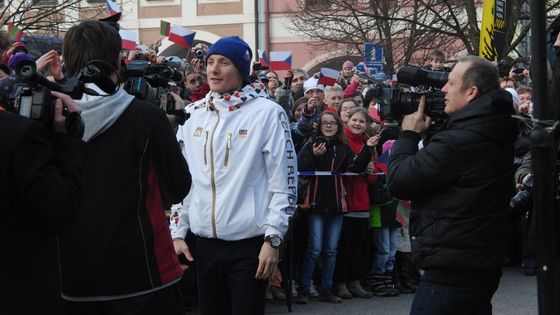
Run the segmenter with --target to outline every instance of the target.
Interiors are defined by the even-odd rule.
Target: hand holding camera
[[[75,128],[79,128],[76,124],[81,122],[80,115],[81,109],[76,105],[74,101],[69,95],[59,92],[51,91],[51,95],[56,98],[54,108],[53,129],[57,132],[67,133],[72,135],[76,133]],[[83,130],[83,125],[81,127]],[[78,136],[82,135],[75,135]]]

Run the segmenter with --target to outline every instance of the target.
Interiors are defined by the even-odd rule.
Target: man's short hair
[[[332,92],[338,92],[342,93],[344,92],[341,86],[337,84],[336,84],[332,86],[327,86],[325,89],[325,95],[326,95]]]
[[[429,59],[430,61],[435,60],[440,60],[445,61],[445,53],[440,50],[432,50],[429,55]]]
[[[520,95],[524,93],[528,93],[532,94],[532,88],[528,86],[522,85],[517,88],[517,93]]]
[[[105,61],[112,66],[116,71],[120,66],[119,61],[119,57],[122,47],[122,41],[120,35],[114,27],[105,22],[93,20],[89,20],[72,27],[67,32],[64,38],[63,47],[64,64],[68,75],[73,76],[77,75],[83,67],[87,65],[90,61],[97,60]]]
[[[481,95],[494,90],[500,88],[498,73],[495,65],[488,60],[477,56],[470,55],[459,58],[458,62],[469,63],[469,67],[464,72],[462,80],[462,88],[466,89],[472,86],[476,86],[479,91],[479,95]]]
[[[295,77],[296,73],[302,73],[304,76],[305,80],[309,79],[309,75],[308,75],[307,71],[303,70],[305,69],[296,68],[292,70],[293,75],[294,75]]]

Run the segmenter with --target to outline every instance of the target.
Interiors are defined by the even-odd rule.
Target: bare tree
[[[362,54],[364,42],[383,42],[385,52],[386,72],[392,73],[395,67],[411,63],[423,63],[429,51],[433,49],[441,49],[452,55],[465,49],[468,54],[478,54],[480,33],[480,21],[476,9],[482,5],[482,0],[409,0],[403,1],[391,0],[304,0],[285,9],[285,13],[292,22],[291,30],[312,40],[314,45],[322,46],[326,45],[344,49],[350,54]],[[501,54],[506,55],[514,50],[527,34],[530,28],[530,23],[520,23],[528,17],[522,11],[523,0],[511,0],[509,16],[505,35],[506,43]],[[547,0],[546,4],[548,12],[560,8],[560,0]]]
[[[39,34],[60,35],[60,32],[64,32],[68,27],[85,18],[95,18],[103,16],[106,3],[105,1],[98,1],[68,0],[61,1],[55,0],[9,0],[4,2],[4,6],[0,10],[0,20],[4,26],[11,22],[15,23],[26,35],[32,34]]]

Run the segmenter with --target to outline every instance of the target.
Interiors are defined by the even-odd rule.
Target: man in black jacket
[[[425,271],[412,306],[411,314],[492,314],[491,299],[499,284],[503,259],[502,246],[505,234],[513,171],[513,146],[517,133],[516,122],[510,117],[514,112],[511,95],[499,87],[497,70],[489,61],[473,56],[462,57],[449,76],[449,80],[442,90],[445,94],[445,112],[450,116],[446,125],[430,139],[423,149],[418,150],[419,135],[428,128],[431,118],[424,116],[424,99],[421,100],[417,112],[404,118],[401,132],[391,151],[388,174],[389,188],[394,197],[412,201],[412,210],[410,218],[410,230],[413,260]]]
[[[81,108],[85,127],[83,139],[88,143],[88,161],[84,176],[81,210],[74,225],[60,241],[61,281],[66,314],[184,314],[177,285],[182,273],[172,242],[164,209],[169,205],[180,202],[190,190],[191,179],[188,169],[165,112],[153,104],[137,100],[118,86],[117,81],[122,41],[117,31],[107,23],[96,21],[85,21],[69,29],[64,38],[63,53],[68,76],[75,76],[86,66],[90,66],[96,83],[85,83],[89,93],[74,102]],[[101,71],[97,75],[93,66]]]
[[[57,275],[57,257],[56,236],[64,233],[73,222],[78,211],[81,188],[84,143],[79,139],[67,136],[62,113],[62,103],[59,99],[55,108],[55,119],[54,130],[47,131],[40,123],[4,110],[0,106],[0,247],[3,255],[0,261],[0,313],[5,315],[60,314],[60,300]],[[79,111],[69,97],[54,93],[62,98],[69,111]]]

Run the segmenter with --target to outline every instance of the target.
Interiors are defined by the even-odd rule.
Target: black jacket
[[[517,135],[517,123],[511,116],[514,112],[509,94],[505,90],[499,89],[477,98],[452,116],[442,130],[435,134],[422,150],[418,151],[419,134],[411,131],[403,131],[391,150],[388,175],[389,189],[394,197],[405,200],[411,200],[410,231],[414,261],[423,269],[440,271],[444,273],[456,271],[466,276],[451,285],[473,285],[471,273],[482,275],[490,274],[499,276],[503,259],[501,247],[505,236],[513,172],[513,144]]]
[[[322,156],[318,157],[313,154],[312,139],[305,144],[298,156],[298,167],[300,171],[320,171],[343,172],[363,172],[366,168],[373,155],[373,149],[365,145],[361,151],[357,156],[348,145],[338,140],[329,140],[327,143],[327,152]],[[335,213],[348,211],[348,202],[345,184],[345,176],[311,176],[307,189],[304,204],[310,207],[311,211],[322,213]]]
[[[0,259],[0,278],[4,282],[2,286],[8,286],[6,278],[12,278],[21,283],[27,275],[37,272],[55,273],[57,255],[56,236],[62,234],[73,222],[79,209],[83,163],[83,151],[85,143],[78,139],[73,139],[61,133],[53,133],[51,139],[46,129],[39,123],[12,113],[0,112],[0,247],[2,251],[2,259]]]
[[[85,171],[81,210],[75,224],[61,240],[61,258],[62,292],[65,298],[80,298],[134,294],[159,288],[180,278],[182,274],[173,246],[164,210],[168,205],[182,201],[190,188],[191,178],[177,141],[164,112],[158,108],[142,101],[134,100],[111,127],[88,142],[88,163]]]

